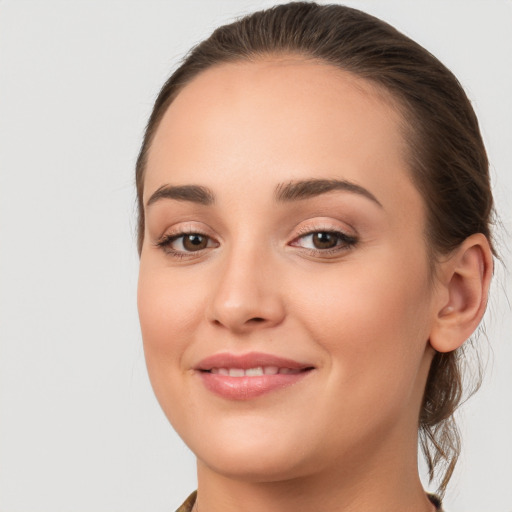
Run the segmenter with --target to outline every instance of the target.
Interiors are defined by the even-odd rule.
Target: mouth
[[[316,369],[313,365],[262,353],[250,353],[241,355],[225,353],[221,353],[204,359],[194,368],[201,378],[203,383],[208,390],[223,398],[231,400],[248,400],[293,385]]]
[[[247,376],[252,377],[257,376],[268,375],[287,374],[285,375],[297,374],[301,372],[306,371],[313,368],[298,369],[283,367],[282,368],[275,366],[260,366],[246,369],[240,368],[213,368],[205,371],[210,373],[228,376],[237,378]]]

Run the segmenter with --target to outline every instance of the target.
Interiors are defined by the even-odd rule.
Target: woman
[[[341,6],[292,3],[257,13],[219,29],[195,48],[163,87],[150,118],[137,165],[140,271],[138,304],[147,365],[154,391],[168,419],[197,457],[198,489],[179,510],[188,511],[424,511],[441,510],[440,498],[424,493],[417,471],[418,433],[432,476],[440,479],[438,496],[442,496],[457,460],[459,442],[452,415],[461,398],[460,348],[477,327],[485,310],[492,267],[490,220],[492,205],[486,154],[472,107],[454,76],[428,52],[385,23],[359,11]]]

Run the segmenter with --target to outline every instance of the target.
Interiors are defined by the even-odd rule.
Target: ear
[[[483,234],[474,234],[469,237],[445,260],[440,263],[438,270],[439,281],[435,317],[430,336],[430,344],[437,352],[450,352],[461,346],[468,339],[478,326],[486,309],[489,286],[493,270],[492,254],[488,240]]]

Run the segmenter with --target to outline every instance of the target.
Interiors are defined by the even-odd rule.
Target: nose
[[[273,263],[271,258],[255,251],[246,250],[232,252],[226,260],[222,262],[222,268],[217,277],[216,286],[212,293],[207,313],[210,321],[235,333],[244,334],[256,330],[272,327],[281,323],[285,316],[285,310],[282,290],[279,289],[279,271]]]

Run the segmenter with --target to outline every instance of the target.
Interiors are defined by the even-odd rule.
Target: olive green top
[[[195,503],[197,495],[197,491],[194,491],[176,511],[177,512],[191,512]],[[428,496],[431,501],[437,508],[436,510],[439,512],[443,512],[442,505],[440,499],[436,496],[432,494],[428,494]]]
[[[176,511],[177,512],[191,512],[196,500],[197,492],[198,491],[194,491]]]

